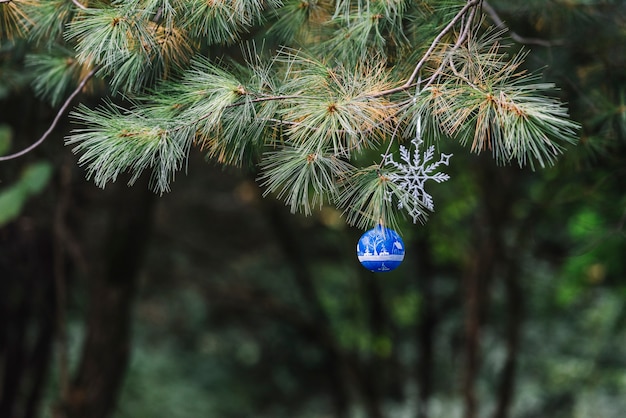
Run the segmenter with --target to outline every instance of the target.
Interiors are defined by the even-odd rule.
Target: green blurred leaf
[[[26,199],[26,195],[22,189],[17,184],[4,191],[0,192],[0,227],[6,224],[17,217],[21,211],[21,210]]]
[[[47,184],[52,173],[52,165],[46,162],[39,162],[27,167],[22,176],[19,183],[25,192],[29,194],[36,194],[42,191]]]
[[[391,307],[391,313],[395,323],[401,327],[408,327],[415,326],[418,320],[422,301],[421,300],[420,294],[414,291],[410,291],[397,296],[393,299]]]
[[[603,221],[600,215],[595,211],[589,208],[582,208],[572,219],[569,224],[569,231],[571,236],[576,239],[590,238],[599,234],[599,232],[603,232]]]
[[[52,172],[52,167],[50,163],[44,162],[39,162],[31,165],[27,166],[25,170],[18,181],[4,190],[0,191],[0,226],[5,225],[19,216],[26,201],[30,196],[40,193],[48,183]]]
[[[10,148],[12,137],[12,133],[11,129],[8,125],[0,124],[0,155],[5,155]]]
[[[386,335],[380,335],[375,337],[373,343],[373,351],[380,357],[385,358],[389,357],[392,353],[393,343],[390,337]]]

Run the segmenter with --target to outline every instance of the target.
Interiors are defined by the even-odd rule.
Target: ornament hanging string
[[[397,125],[391,137],[387,148],[379,165],[379,171],[384,166],[389,154],[390,154],[391,148],[399,128],[399,125]],[[422,80],[421,81],[421,76],[420,74],[416,83],[415,92],[412,101],[414,105],[417,101],[417,98],[420,93],[420,88]],[[416,125],[416,140],[419,141],[421,140],[421,117],[418,113],[418,119]]]

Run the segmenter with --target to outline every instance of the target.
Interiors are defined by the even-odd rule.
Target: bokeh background
[[[400,268],[387,274],[372,274],[359,265],[354,248],[362,231],[347,226],[338,211],[327,207],[307,217],[292,214],[271,196],[263,198],[254,171],[219,167],[196,150],[165,196],[149,192],[145,178],[129,189],[122,178],[102,191],[94,186],[62,139],[73,127],[64,120],[44,145],[20,159],[0,163],[0,418],[57,417],[69,405],[89,417],[269,417],[387,417],[452,418],[457,417],[618,418],[626,416],[626,97],[626,7],[624,1],[492,1],[513,32],[513,50],[524,44],[529,51],[527,66],[558,86],[557,94],[568,103],[572,118],[582,124],[579,144],[570,148],[553,168],[535,170],[496,166],[488,156],[469,155],[453,143],[440,143],[441,150],[454,153],[449,170],[451,181],[429,187],[437,206],[426,225],[400,224],[408,255]],[[47,128],[57,111],[33,96],[29,74],[0,50],[0,152],[25,148]],[[93,106],[100,99],[88,95],[80,100]]]

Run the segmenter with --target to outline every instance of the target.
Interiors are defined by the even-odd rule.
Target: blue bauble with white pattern
[[[391,229],[379,225],[374,228],[364,233],[359,240],[357,246],[357,255],[360,262],[365,268],[374,272],[386,272],[394,270],[400,265],[404,258],[405,250],[403,241],[397,232]]]

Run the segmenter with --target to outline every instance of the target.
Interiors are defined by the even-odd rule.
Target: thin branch
[[[480,4],[482,0],[469,0],[465,5],[435,38],[426,52],[417,64],[408,80],[401,86],[385,90],[370,95],[367,97],[376,98],[408,90],[410,88],[414,87],[414,82],[419,72],[444,36],[466,15],[471,8]],[[295,98],[299,96],[266,96],[255,98],[248,102],[236,102],[226,107],[236,107],[251,102],[259,102]],[[469,32],[469,28],[476,10],[471,10],[470,16],[467,20],[467,22],[455,44],[455,49],[466,39]],[[435,73],[435,76],[442,68],[441,66]],[[199,119],[201,120],[211,115],[206,115]]]
[[[489,15],[491,19],[497,27],[508,30],[510,34],[511,39],[519,43],[524,44],[532,44],[541,46],[546,47],[550,47],[556,45],[561,45],[565,42],[563,40],[559,40],[549,41],[541,39],[524,37],[511,30],[504,22],[500,17],[494,8],[485,0],[483,2],[483,10]]]
[[[408,80],[401,86],[381,91],[368,96],[374,98],[385,96],[400,92],[405,91],[414,86],[414,82],[419,72],[443,37],[470,11],[469,16],[454,47],[456,49],[467,37],[475,12],[472,8],[480,4],[482,0],[469,0],[465,5],[434,39],[429,48],[417,64]],[[232,108],[241,106],[250,103],[257,103],[267,101],[282,100],[294,98],[298,98],[300,96],[292,95],[282,96],[262,96],[246,101],[236,102],[226,106],[225,108]],[[207,114],[202,116],[191,123],[183,125],[186,127],[197,123],[211,116],[211,114]],[[438,75],[445,64],[445,60],[426,85],[431,85],[434,78]],[[175,131],[183,128],[182,126],[174,129]],[[280,123],[288,123],[285,120]],[[294,125],[299,124],[294,122]]]
[[[433,41],[431,45],[420,61],[416,66],[413,72],[410,77],[405,84],[405,88],[406,87],[410,86],[416,78],[419,71],[433,52],[437,45],[441,40],[468,11],[473,7],[479,4],[481,0],[469,0],[466,4],[448,24],[437,36]],[[469,27],[469,21],[468,24]]]
[[[44,142],[53,131],[62,116],[69,106],[72,100],[79,94],[86,84],[94,75],[98,71],[99,67],[97,66],[92,69],[83,79],[72,93],[63,104],[57,113],[53,121],[49,127],[37,141],[25,149],[16,153],[5,156],[0,156],[0,161],[5,161],[17,158],[30,152]]]
[[[298,127],[303,127],[311,131],[318,131],[323,129],[317,126],[313,126],[299,122],[285,120],[273,118],[263,118],[258,120],[269,122],[273,122],[279,125],[286,125]],[[379,127],[384,125],[384,123],[389,121],[397,115],[397,113],[395,113],[386,117],[377,124],[360,131],[356,131],[352,133],[364,136],[372,132]],[[334,131],[341,134],[345,134],[350,133],[345,129],[338,129]],[[347,148],[347,150],[351,150],[356,148],[356,146],[352,146]],[[395,131],[393,132],[397,131],[397,125]]]
[[[397,133],[400,126],[400,124],[396,124],[395,128],[389,140],[389,143],[385,152],[382,156],[381,162],[380,163],[378,167],[378,170],[382,170],[384,165],[387,161],[389,154],[391,150],[391,147],[394,142],[394,139]]]
[[[414,69],[413,72],[407,81],[402,86],[379,92],[371,97],[378,97],[387,95],[406,90],[412,87],[415,80],[419,72],[442,39],[458,22],[471,8],[480,4],[482,0],[469,0],[465,5],[434,39],[429,48],[418,63]]]
[[[253,99],[246,101],[240,101],[232,103],[228,105],[224,106],[224,109],[234,108],[245,105],[251,103],[256,103],[270,101],[277,101],[291,99],[300,98],[300,96],[294,95],[282,95],[278,96],[265,96],[257,97]],[[206,119],[212,116],[214,114],[210,112],[199,117],[192,121],[171,129],[171,131],[175,132],[193,126]],[[293,125],[298,125],[298,123],[294,122]]]
[[[298,95],[277,95],[279,96],[271,95],[266,96],[258,96],[252,99],[245,101],[234,103],[226,106],[226,108],[235,107],[246,104],[251,103],[257,103],[261,102],[279,100],[298,99],[302,97]]]
[[[87,10],[88,8],[82,4],[77,0],[72,0],[72,2],[74,5],[82,10]]]
[[[463,76],[457,71],[453,61],[449,53],[446,58],[444,58],[439,66],[429,79],[425,85],[424,89],[428,88],[441,73],[444,67],[449,63],[452,70],[456,76],[462,79],[468,83],[472,87],[477,88],[470,80]],[[453,47],[451,52],[456,51],[467,38],[469,34],[471,26],[471,22],[473,21],[476,9],[473,9],[469,14],[462,30]]]

